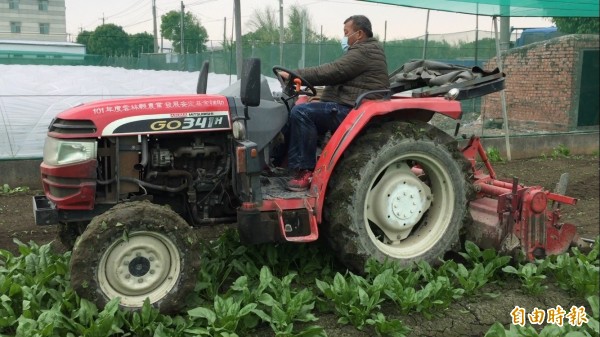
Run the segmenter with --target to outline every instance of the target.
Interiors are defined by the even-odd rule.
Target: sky
[[[389,40],[424,36],[426,27],[427,10],[369,3],[352,0],[283,0],[285,26],[287,15],[286,7],[297,5],[307,8],[313,21],[312,29],[318,33],[322,30],[324,35],[333,38],[342,37],[343,21],[351,15],[360,14],[366,15],[371,20],[374,34],[380,38]],[[129,34],[144,32],[153,33],[152,0],[107,0],[97,1],[65,0],[67,32],[70,36],[70,40],[74,41],[78,33],[82,30],[92,31],[103,22],[119,25]],[[183,0],[184,8],[195,15],[207,30],[210,40],[223,40],[225,17],[227,24],[227,39],[232,35],[233,0]],[[474,30],[478,21],[480,30],[493,31],[492,19],[489,17],[460,14],[437,11],[430,11],[428,34],[453,33]],[[269,6],[278,13],[279,0],[241,0],[242,18],[242,34],[248,33],[250,29],[248,22],[255,10],[262,11]],[[511,18],[510,26],[521,28],[552,26],[551,20],[543,18]],[[180,11],[181,0],[156,0],[158,27],[160,27],[160,16],[172,10]]]

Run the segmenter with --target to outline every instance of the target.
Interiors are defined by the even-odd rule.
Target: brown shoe
[[[287,188],[292,191],[303,191],[308,189],[310,185],[312,180],[312,176],[313,172],[309,170],[299,170],[291,180],[287,183]]]

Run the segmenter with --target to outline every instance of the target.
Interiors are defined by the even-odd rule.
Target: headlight
[[[233,137],[237,140],[244,140],[246,136],[246,131],[243,120],[235,120],[232,125],[232,129]]]
[[[97,144],[95,140],[64,140],[48,137],[45,143],[43,156],[44,158],[44,162],[51,165],[63,165],[81,162],[96,158],[97,148]]]

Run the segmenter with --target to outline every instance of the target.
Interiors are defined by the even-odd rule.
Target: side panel
[[[316,211],[317,215],[317,221],[321,224],[323,206],[328,182],[335,167],[344,152],[361,131],[365,128],[372,119],[381,116],[392,116],[396,119],[418,119],[428,121],[434,113],[440,113],[454,119],[459,119],[461,115],[461,107],[460,102],[446,100],[442,98],[422,98],[418,99],[404,98],[393,98],[387,101],[366,101],[357,108],[352,110],[335,132],[323,150],[316,164],[310,191],[311,195],[317,195]]]
[[[180,95],[178,96],[158,96],[108,100],[99,101],[74,107],[59,114],[50,126],[48,135],[59,138],[88,138],[115,135],[155,134],[226,130],[231,129],[231,122],[229,114],[229,105],[226,97],[217,95]]]

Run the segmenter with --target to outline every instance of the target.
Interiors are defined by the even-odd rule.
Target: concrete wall
[[[12,187],[27,186],[32,189],[41,189],[42,185],[40,179],[40,165],[43,161],[40,159],[16,159],[14,160],[0,160],[0,185],[8,184]]]
[[[581,75],[582,54],[584,50],[599,50],[599,35],[569,35],[512,49],[502,54],[503,71],[506,75],[505,87],[509,127],[554,131],[573,131],[577,129]],[[482,97],[482,114],[488,119],[502,119],[502,113],[499,92]],[[492,59],[486,66],[488,70],[496,67],[496,60]]]
[[[26,186],[32,189],[41,189],[40,167],[41,159],[18,159],[16,160],[0,160],[0,185],[9,184],[12,188],[17,187]]]
[[[598,131],[583,133],[561,133],[549,135],[536,135],[512,136],[508,139],[511,151],[511,160],[541,157],[544,154],[549,157],[556,148],[563,146],[569,149],[571,155],[590,155],[594,154],[598,155],[600,148],[600,139]],[[488,137],[482,138],[482,143],[485,148],[493,147],[498,150],[503,158],[507,158],[506,143],[505,136],[499,137]],[[458,142],[462,145],[466,145],[468,140]]]
[[[511,159],[518,159],[539,157],[543,154],[550,156],[553,150],[561,145],[567,147],[572,155],[585,155],[598,154],[600,147],[600,140],[599,133],[597,131],[585,133],[569,133],[546,135],[518,136],[514,136],[509,139],[511,150]],[[12,187],[27,186],[33,189],[41,189],[39,166],[42,159],[29,159],[27,160],[0,160],[0,185],[7,183]],[[497,149],[503,158],[507,158],[507,155],[504,137],[486,137],[481,140],[485,148],[493,147]],[[468,140],[461,140],[459,145],[464,146]]]

